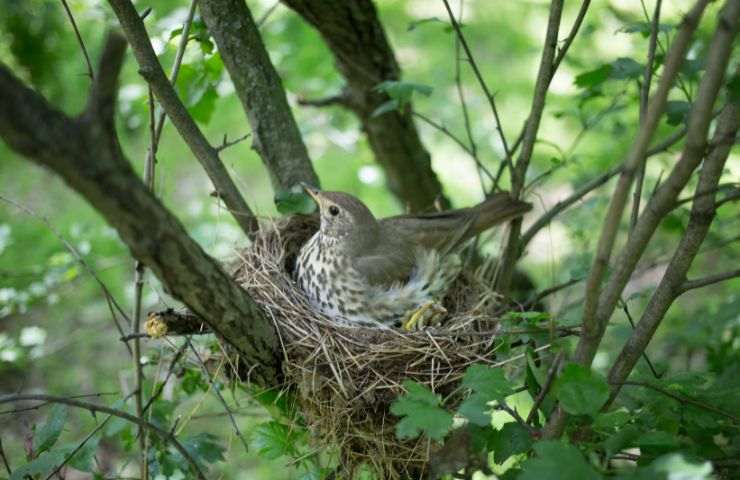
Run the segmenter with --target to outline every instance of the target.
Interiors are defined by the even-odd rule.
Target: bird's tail
[[[495,225],[504,223],[518,217],[522,216],[533,207],[530,203],[514,199],[510,196],[508,192],[502,192],[493,195],[484,201],[477,205],[464,210],[468,210],[472,222],[470,235],[471,237],[479,234]]]

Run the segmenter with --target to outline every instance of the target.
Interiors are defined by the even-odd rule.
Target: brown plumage
[[[318,204],[321,215],[321,229],[302,249],[298,262],[298,281],[314,305],[326,314],[345,318],[350,323],[366,323],[375,320],[384,324],[392,323],[419,304],[433,299],[449,282],[454,271],[449,267],[451,254],[473,237],[492,227],[522,215],[532,208],[530,204],[513,199],[506,193],[500,193],[473,207],[421,215],[401,215],[377,220],[362,202],[349,194],[338,192],[323,192],[310,187],[305,188]]]

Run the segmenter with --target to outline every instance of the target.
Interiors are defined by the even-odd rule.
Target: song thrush
[[[443,313],[436,302],[442,298],[446,289],[459,272],[459,257],[455,254],[466,241],[491,227],[522,215],[532,207],[529,203],[512,199],[508,193],[498,193],[473,207],[421,215],[401,215],[378,220],[360,200],[346,193],[322,191],[303,185],[319,206],[321,221],[320,230],[301,248],[296,267],[297,282],[317,310],[347,324],[369,326],[390,326],[402,323],[407,330],[425,314]]]

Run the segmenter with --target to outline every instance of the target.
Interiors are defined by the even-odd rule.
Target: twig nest
[[[390,404],[403,392],[402,380],[411,379],[446,397],[460,398],[459,382],[466,368],[473,363],[493,363],[493,349],[497,324],[493,314],[500,303],[485,282],[476,274],[464,273],[451,288],[443,303],[449,314],[440,327],[407,333],[398,330],[347,326],[314,310],[294,280],[292,272],[300,247],[319,227],[315,217],[295,216],[279,220],[262,230],[252,246],[240,253],[234,274],[273,321],[279,334],[284,354],[284,370],[287,386],[296,390],[304,419],[321,447],[337,446],[342,466],[350,476],[364,463],[377,472],[380,478],[420,478],[436,446],[424,438],[408,441],[396,440],[395,426],[398,421],[389,411]]]

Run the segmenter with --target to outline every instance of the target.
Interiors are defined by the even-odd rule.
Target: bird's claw
[[[441,316],[445,315],[448,311],[440,304],[432,300],[421,305],[408,316],[408,319],[402,322],[402,329],[407,332],[414,330],[420,330],[426,326],[434,324],[441,319]]]

